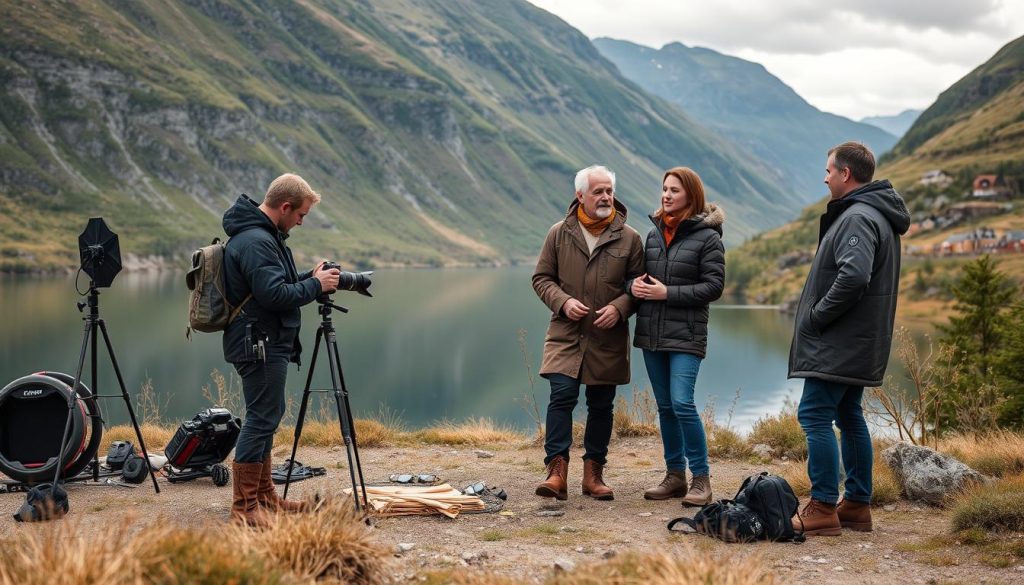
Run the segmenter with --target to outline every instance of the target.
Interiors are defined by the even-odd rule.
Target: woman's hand
[[[663,300],[667,299],[667,287],[655,278],[647,274],[633,280],[631,291],[636,298],[644,300]]]

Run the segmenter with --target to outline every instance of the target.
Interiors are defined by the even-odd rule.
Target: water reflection
[[[384,404],[414,427],[445,418],[458,420],[482,415],[526,429],[533,421],[518,400],[530,392],[527,363],[535,378],[536,397],[543,411],[547,399],[548,383],[535,377],[549,315],[531,289],[529,268],[506,269],[383,271],[375,273],[372,299],[345,292],[334,294],[334,302],[350,308],[350,314],[333,314],[346,379],[356,415],[372,415]],[[186,295],[182,274],[123,274],[100,295],[100,308],[132,396],[148,377],[165,404],[168,418],[184,418],[209,405],[201,390],[215,368],[226,373],[232,371],[221,359],[220,334],[194,334],[191,342],[185,341]],[[743,432],[760,416],[778,411],[787,397],[798,398],[801,380],[786,380],[786,366],[793,320],[775,311],[723,305],[712,307],[709,357],[703,362],[697,386],[699,408],[714,399],[718,419],[724,422],[736,391],[741,391],[731,423]],[[74,303],[80,300],[70,279],[0,278],[0,384],[42,368],[74,373],[81,342],[83,323]],[[303,308],[302,342],[306,349],[301,371],[290,370],[288,390],[296,401],[304,384],[319,316],[315,304]],[[633,382],[619,392],[650,391],[640,351],[634,350],[632,357]],[[99,375],[103,393],[117,392],[116,380],[101,346]],[[104,411],[108,422],[123,422],[128,418],[120,401],[107,401]],[[313,386],[322,388],[331,384],[325,360],[319,360]],[[525,328],[525,363],[516,332]]]

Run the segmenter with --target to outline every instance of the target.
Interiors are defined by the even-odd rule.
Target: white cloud
[[[614,0],[530,0],[537,5],[557,15],[590,37],[607,36],[654,47],[677,41],[690,46],[702,46],[761,63],[818,108],[857,119],[869,115],[896,113],[908,107],[927,108],[942,90],[993,55],[1003,45],[1024,33],[1024,2],[1017,0],[933,0],[927,4],[911,0],[860,0],[855,5],[837,6],[810,0],[780,0],[755,4],[746,0],[723,0],[713,3],[691,0],[634,0],[628,3]]]

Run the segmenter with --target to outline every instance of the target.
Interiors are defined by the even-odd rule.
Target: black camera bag
[[[170,465],[179,469],[192,468],[221,463],[234,447],[239,435],[242,420],[235,416],[226,408],[214,407],[199,412],[192,419],[181,424],[174,436],[165,448],[164,453]]]
[[[737,504],[745,505],[760,517],[764,525],[763,539],[774,541],[785,541],[802,542],[806,539],[802,531],[794,531],[791,520],[797,512],[799,503],[791,487],[784,478],[765,472],[747,477],[742,483],[734,499]]]
[[[69,512],[69,504],[68,495],[60,483],[56,484],[56,488],[50,483],[44,483],[31,488],[26,495],[26,501],[13,516],[16,521],[23,522],[35,522],[60,518]]]
[[[764,531],[764,526],[758,515],[747,506],[730,500],[719,500],[702,507],[692,519],[685,517],[676,518],[670,522],[667,527],[671,531],[674,526],[681,523],[689,527],[695,532],[719,539],[729,543],[742,542],[748,542],[762,538]]]
[[[107,466],[114,470],[121,470],[126,460],[134,456],[138,456],[132,443],[128,441],[114,441],[110,445],[106,459]]]

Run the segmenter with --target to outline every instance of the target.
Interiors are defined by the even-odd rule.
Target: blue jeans
[[[814,378],[806,378],[798,412],[798,419],[807,437],[808,451],[808,473],[811,483],[811,498],[827,504],[836,504],[839,497],[839,450],[832,427],[834,421],[840,431],[842,460],[846,475],[844,499],[861,503],[870,503],[872,492],[873,447],[862,409],[863,387],[830,382]]]
[[[569,459],[569,452],[572,442],[572,414],[578,400],[581,381],[559,373],[546,375],[552,388],[546,416],[545,459],[545,466],[557,455]],[[601,465],[605,466],[609,443],[613,427],[613,411],[616,385],[587,385],[586,392],[587,418],[584,436],[584,460],[592,460]]]
[[[707,444],[703,425],[694,401],[695,384],[702,359],[692,354],[644,350],[643,354],[646,367],[658,408],[665,461],[668,471],[685,471],[688,462],[692,476],[709,475]]]

